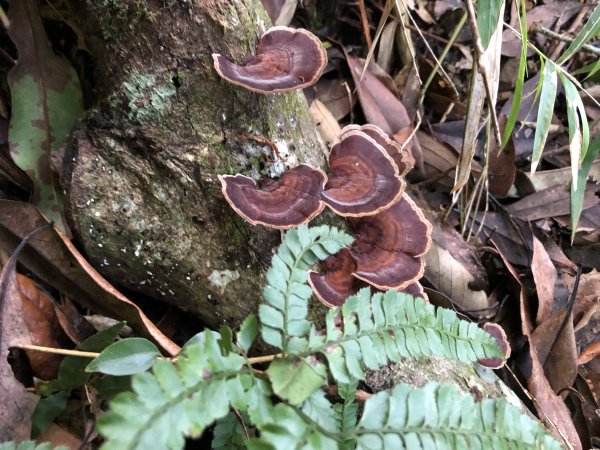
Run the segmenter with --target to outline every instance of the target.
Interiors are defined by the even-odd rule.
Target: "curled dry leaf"
[[[152,339],[169,354],[174,355],[179,352],[179,347],[161,332],[136,305],[116,289],[91,266],[63,233],[56,229],[48,229],[37,234],[30,242],[29,246],[21,253],[19,261],[47,284],[54,287],[85,306],[105,315],[126,321],[136,332]],[[47,222],[33,205],[25,203],[0,200],[0,247],[10,254],[28,232]]]
[[[452,227],[442,223],[431,213],[425,210],[425,216],[432,224],[432,246],[425,255],[426,266],[425,271],[425,278],[438,290],[451,299],[453,303],[464,310],[473,311],[480,311],[485,317],[489,312],[490,302],[485,290],[488,286],[487,275],[474,248],[466,242],[458,232]]]

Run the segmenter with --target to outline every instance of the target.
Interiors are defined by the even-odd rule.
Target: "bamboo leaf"
[[[541,90],[539,98],[539,105],[532,158],[532,164],[531,171],[535,172],[540,161],[548,134],[553,114],[557,88],[557,81],[558,77],[556,65],[549,59],[545,61],[540,81],[541,85]]]
[[[585,43],[587,41],[596,35],[600,32],[600,4],[598,4],[587,21],[573,41],[557,61],[557,64],[562,65],[576,53]]]
[[[571,229],[572,227],[571,238],[572,242],[575,237],[578,222],[582,212],[587,180],[591,167],[595,159],[600,152],[600,137],[596,137],[590,144],[581,165],[581,167],[577,181],[577,186],[572,181],[571,188]]]
[[[497,27],[501,8],[502,6],[503,0],[477,0],[477,23],[482,43],[484,50],[488,47],[492,36]]]
[[[567,112],[569,136],[569,146],[571,161],[572,185],[576,191],[578,183],[578,175],[583,157],[585,156],[589,143],[589,131],[587,119],[584,106],[577,89],[573,83],[572,83],[561,70],[560,77],[565,91],[565,95],[567,102]]]
[[[519,15],[519,19],[521,38],[521,51],[515,86],[511,108],[503,133],[501,148],[505,147],[509,140],[517,120],[519,113],[522,99],[527,61],[527,33],[526,10],[525,0],[520,0],[521,10]]]

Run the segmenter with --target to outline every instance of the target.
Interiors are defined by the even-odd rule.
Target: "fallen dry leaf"
[[[554,289],[557,277],[556,269],[544,247],[537,237],[533,234],[533,254],[531,267],[538,297],[538,307],[536,319],[536,324],[540,325],[552,315],[554,307]]]
[[[535,400],[534,404],[541,420],[558,439],[563,442],[563,436],[574,450],[582,450],[583,448],[571,417],[571,413],[560,396],[556,395],[545,376],[544,371],[538,358],[536,351],[532,345],[528,354],[530,354],[532,365],[532,370],[527,382],[528,388]]]
[[[5,288],[4,292],[0,292],[0,297],[2,301],[0,329],[0,397],[2,401],[2,407],[0,407],[0,442],[13,440],[20,441],[29,439],[31,431],[31,416],[39,399],[38,395],[28,392],[24,386],[15,379],[12,369],[7,359],[9,355],[9,347],[19,344],[31,344],[30,333],[24,321],[21,302],[21,296],[19,292],[14,265],[5,264],[0,277],[0,286]]]
[[[139,333],[152,339],[168,353],[174,355],[178,353],[179,347],[163,334],[145,315],[140,308],[118,291],[89,264],[66,236],[56,229],[48,229],[37,234],[30,242],[27,248],[20,255],[19,261],[42,280],[83,305],[110,317],[124,320]],[[0,247],[10,254],[28,232],[47,222],[33,205],[26,203],[0,200]]]
[[[470,246],[454,228],[448,225],[440,223],[439,219],[431,213],[424,211],[427,218],[432,224],[432,245],[424,257],[426,262],[425,277],[436,289],[452,300],[454,304],[478,317],[485,317],[489,316],[490,301],[485,290],[488,285],[487,275],[481,263],[474,247]]]
[[[23,320],[29,331],[31,344],[56,348],[62,348],[68,344],[68,340],[61,327],[54,309],[54,303],[47,294],[40,290],[31,279],[21,274],[17,274],[17,287],[21,297],[21,305]],[[55,378],[58,372],[58,367],[63,358],[59,355],[34,351],[26,351],[33,374],[43,380],[49,380]]]
[[[570,192],[568,184],[559,186],[554,186],[532,194],[512,204],[506,208],[508,212],[515,216],[525,220],[532,221],[545,218],[553,218],[557,216],[566,215],[570,214]],[[584,198],[583,210],[585,210],[594,206],[600,203],[600,199],[595,194],[595,188],[588,186]]]
[[[339,135],[341,131],[340,125],[336,119],[326,106],[319,100],[315,99],[310,105],[309,111],[319,133],[321,137],[329,148],[332,144]]]
[[[35,439],[39,443],[48,442],[52,444],[52,447],[64,446],[71,450],[76,450],[80,449],[82,445],[82,441],[77,437],[63,428],[53,423],[48,426],[48,428]]]
[[[565,323],[565,310],[563,309],[544,320],[533,332],[530,339],[530,343],[535,349],[543,367],[545,376],[553,390],[557,394],[573,385],[577,374],[577,351],[571,313]]]

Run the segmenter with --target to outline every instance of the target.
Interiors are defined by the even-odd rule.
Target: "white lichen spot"
[[[103,244],[102,243],[98,243],[98,247],[102,248],[103,246]]]
[[[225,269],[220,271],[214,269],[208,278],[211,285],[215,286],[222,294],[229,283],[236,280],[240,278],[239,272]]]

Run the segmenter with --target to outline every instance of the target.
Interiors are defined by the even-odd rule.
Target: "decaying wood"
[[[63,182],[67,191],[69,214],[76,241],[92,263],[110,280],[123,287],[175,305],[194,314],[211,327],[226,321],[235,326],[249,313],[256,311],[263,284],[263,271],[270,262],[271,251],[279,242],[279,233],[244,223],[223,200],[217,175],[240,172],[251,176],[274,175],[301,162],[320,166],[325,160],[326,150],[311,121],[302,92],[283,95],[259,95],[222,81],[213,69],[211,53],[221,53],[239,62],[252,52],[261,34],[271,25],[259,1],[209,0],[200,2],[148,0],[109,3],[98,0],[83,3],[73,0],[71,4],[87,37],[87,46],[95,63],[96,105],[89,111],[68,144],[63,165]],[[277,146],[277,156],[262,138]]]

